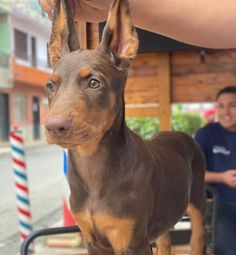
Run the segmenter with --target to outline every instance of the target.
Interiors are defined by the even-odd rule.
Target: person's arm
[[[233,32],[236,31],[236,20],[235,16],[236,8],[236,1],[232,0],[217,0],[219,1],[211,0],[153,0],[149,1],[131,0],[131,7],[137,11],[133,12],[135,24],[139,27],[168,36],[175,39],[191,44],[205,47],[218,48],[232,48],[236,47],[236,34]]]
[[[205,177],[205,181],[208,183],[222,183],[227,185],[233,188],[236,188],[236,169],[231,169],[226,171],[218,173],[214,172],[206,171]]]
[[[129,0],[134,23],[137,27],[167,36],[180,41],[187,43],[204,47],[215,48],[232,48],[236,47],[236,0],[197,0],[151,0],[147,1],[135,0]],[[80,20],[92,22],[98,22],[106,20],[111,0],[78,0],[78,5],[76,8],[77,15]],[[50,7],[55,0],[38,0],[46,12],[51,13]]]

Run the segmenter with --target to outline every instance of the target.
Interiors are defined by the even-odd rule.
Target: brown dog
[[[193,139],[184,133],[166,132],[160,132],[150,141],[144,141],[130,130],[126,125],[125,117],[124,91],[127,75],[127,69],[131,60],[136,56],[138,48],[138,41],[136,32],[131,22],[129,7],[127,0],[115,0],[112,5],[100,45],[96,50],[77,50],[79,46],[69,8],[68,1],[57,1],[54,18],[52,35],[49,47],[49,52],[54,69],[53,73],[50,77],[47,86],[49,102],[49,109],[46,120],[46,135],[49,143],[54,143],[69,149],[69,167],[68,178],[71,191],[70,202],[74,217],[80,228],[87,242],[89,255],[146,255],[151,254],[149,242],[158,238],[158,254],[170,254],[170,244],[167,232],[183,216],[187,208],[192,220],[192,254],[201,255],[205,253],[203,211],[205,198],[204,193],[204,178],[205,164],[201,151]]]

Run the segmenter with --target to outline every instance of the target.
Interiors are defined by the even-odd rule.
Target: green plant
[[[139,135],[144,139],[150,139],[159,129],[159,122],[158,118],[144,117],[146,118],[126,118],[126,122],[129,128]]]
[[[198,114],[194,113],[188,113],[174,112],[171,120],[172,124],[172,130],[176,131],[180,131],[190,134],[188,135],[193,135],[196,131],[198,129],[204,125],[205,123],[204,121]],[[157,118],[148,117],[140,118],[132,118],[128,117],[130,118],[126,118],[126,120],[128,127],[136,133],[140,135],[143,139],[150,139],[159,129],[159,119]]]
[[[184,113],[176,112],[178,113],[174,113],[172,117],[172,130],[177,131],[182,131],[189,134],[189,135],[193,135],[196,131],[197,130],[204,125],[204,120],[196,113]]]

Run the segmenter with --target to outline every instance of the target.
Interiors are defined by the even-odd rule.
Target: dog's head
[[[138,48],[138,41],[136,32],[131,21],[130,12],[127,0],[115,0],[112,4],[109,13],[107,23],[104,29],[101,42],[97,49],[93,50],[83,50],[79,49],[79,45],[69,8],[68,1],[58,0],[56,5],[53,23],[52,35],[49,45],[49,54],[51,63],[53,67],[53,72],[50,76],[46,86],[49,100],[49,110],[46,117],[46,136],[49,143],[54,143],[64,147],[70,148],[78,145],[82,146],[94,142],[98,142],[111,127],[120,112],[123,111],[123,96],[127,73],[127,69],[131,60],[136,56]]]

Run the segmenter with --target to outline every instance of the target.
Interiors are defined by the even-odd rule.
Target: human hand
[[[108,13],[112,0],[77,0],[77,4],[78,3],[76,7],[75,18],[77,18],[79,20],[89,22],[100,22],[106,20],[107,18]]]
[[[229,170],[228,170],[223,173],[222,172],[223,181],[225,184],[233,188],[236,188],[236,169],[231,169]]]
[[[53,12],[55,5],[55,0],[38,0],[39,3],[44,11],[48,13],[48,16],[50,20],[51,20],[53,16]]]
[[[74,20],[77,20],[91,22],[97,22],[104,21],[107,17],[107,16],[111,2],[111,0],[77,0],[75,6],[72,5],[74,16]],[[49,20],[50,18],[51,20],[53,16],[53,12],[55,5],[56,0],[38,0],[39,3],[44,11],[48,13]]]

